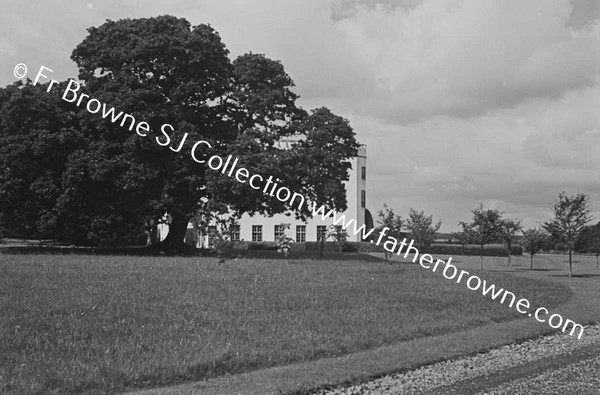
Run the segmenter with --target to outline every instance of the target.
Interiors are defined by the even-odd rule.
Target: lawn
[[[451,332],[478,325],[521,317],[515,311],[415,265],[357,261],[272,260],[242,259],[220,263],[216,259],[200,258],[92,256],[80,255],[20,255],[0,254],[0,302],[0,392],[35,393],[101,393],[184,382],[276,365],[337,355],[414,338]],[[551,307],[568,299],[571,290],[562,286],[484,271],[480,276],[529,299],[534,306]]]

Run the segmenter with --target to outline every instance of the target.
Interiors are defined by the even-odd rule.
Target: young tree
[[[390,229],[386,231],[384,238],[386,237],[392,238],[397,240],[402,238],[404,234],[403,234],[402,230],[404,226],[404,221],[400,216],[395,214],[393,209],[389,207],[384,202],[383,209],[378,211],[378,222],[379,226],[377,228],[375,233],[379,235],[384,233],[384,227]],[[390,252],[385,247],[385,242],[384,247],[385,258],[386,262],[389,262],[389,256]]]
[[[538,253],[542,248],[542,247],[547,240],[549,236],[544,229],[540,228],[533,228],[522,231],[523,235],[523,239],[520,243],[524,250],[526,252],[530,254],[530,269],[533,270],[533,259],[534,255]]]
[[[275,240],[278,248],[277,250],[279,253],[283,253],[284,257],[288,256],[291,247],[291,243],[295,240],[288,236],[287,231],[290,229],[291,225],[290,223],[283,223],[279,225],[284,232]]]
[[[470,244],[472,242],[471,241],[469,233],[465,232],[463,226],[463,231],[453,232],[451,235],[451,239],[453,243],[457,243],[461,244],[464,255],[466,245]]]
[[[588,200],[588,196],[583,193],[569,196],[563,191],[555,201],[552,207],[554,214],[554,219],[543,224],[544,229],[550,233],[554,239],[565,244],[567,246],[569,257],[569,276],[572,276],[572,254],[577,238],[588,222],[592,220],[589,209],[587,205]]]
[[[595,255],[597,263],[597,270],[600,265],[599,259],[600,253],[600,221],[596,224],[591,226],[586,226],[582,231],[578,240],[577,247],[586,252],[591,252]]]
[[[349,236],[345,229],[343,229],[342,225],[329,225],[328,231],[327,238],[332,238],[338,247],[339,252],[342,252],[344,246]]]
[[[409,236],[414,242],[420,252],[426,252],[434,241],[435,237],[441,226],[442,222],[440,219],[434,226],[432,218],[432,215],[426,216],[423,211],[417,211],[411,208],[409,210],[409,216],[404,225],[405,229],[409,232]]]
[[[499,240],[502,227],[502,215],[497,209],[484,209],[483,204],[479,204],[479,207],[474,210],[472,210],[473,218],[471,223],[459,222],[463,229],[463,232],[467,234],[469,239],[474,243],[480,246],[480,260],[481,270],[483,270],[483,261],[484,247],[485,245]]]
[[[514,239],[516,233],[522,229],[520,221],[512,219],[503,219],[501,223],[500,235],[507,249],[508,265],[511,266],[511,250]]]

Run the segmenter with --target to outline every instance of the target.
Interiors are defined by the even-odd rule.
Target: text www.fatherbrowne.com
[[[464,270],[460,270],[450,263],[452,258],[448,258],[447,262],[439,259],[435,261],[431,254],[422,254],[413,246],[414,240],[407,244],[406,238],[400,242],[395,238],[386,234],[390,229],[386,226],[378,234],[378,238],[375,244],[379,245],[384,239],[383,248],[388,251],[400,255],[405,248],[404,259],[408,259],[409,255],[413,254],[413,264],[418,258],[420,267],[440,272],[447,279],[466,284],[467,288],[473,291],[481,290],[483,296],[490,295],[492,300],[498,300],[503,305],[508,298],[511,309],[514,305],[519,313],[534,317],[538,322],[547,322],[549,326],[555,329],[561,328],[564,333],[570,328],[571,337],[579,330],[577,338],[580,339],[584,330],[583,326],[558,314],[552,314],[546,321],[549,311],[543,307],[537,308],[532,314],[529,300],[522,298],[517,301],[514,293],[495,286]],[[193,144],[190,153],[193,160],[225,175],[234,178],[241,183],[248,183],[250,187],[272,196],[293,208],[301,209],[307,203],[304,195],[280,185],[270,175],[266,180],[261,174],[253,174],[244,167],[237,166],[239,159],[228,155],[227,160],[215,154],[207,160],[198,158],[196,150],[203,146],[211,149],[212,145],[208,141],[200,140]],[[120,126],[136,133],[142,138],[153,132],[147,122],[134,119],[132,115],[117,111],[96,99],[80,92],[81,85],[76,80],[70,80],[62,96],[63,100],[73,103],[78,107],[84,105],[88,112],[95,114],[101,111],[101,116],[117,124],[120,118]],[[312,208],[313,217],[320,216],[324,220],[331,218],[334,225],[341,225],[345,231],[353,224],[354,236],[361,234],[362,239],[368,239],[376,229],[372,228],[368,230],[364,224],[358,227],[356,221],[352,219],[347,220],[344,216],[313,203]],[[186,132],[177,148],[172,147],[171,138],[174,128],[169,124],[163,124],[160,130],[161,136],[154,137],[158,145],[165,146],[177,153],[181,151],[188,135]],[[22,78],[26,75],[27,67],[23,64],[17,64],[14,71],[15,77]],[[53,71],[42,65],[35,78],[34,85],[42,78],[49,78],[43,73]],[[48,93],[58,81],[52,79],[47,88]]]

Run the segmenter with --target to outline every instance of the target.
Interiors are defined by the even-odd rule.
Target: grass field
[[[415,265],[357,261],[263,260],[242,259],[219,264],[216,259],[54,255],[18,255],[0,254],[0,291],[2,307],[0,313],[0,392],[35,393],[100,393],[183,382],[292,362],[336,355],[419,337],[451,332],[469,327],[520,317],[514,311]],[[565,301],[571,294],[568,288],[543,282],[484,272],[480,276],[533,301],[531,305],[549,307]]]

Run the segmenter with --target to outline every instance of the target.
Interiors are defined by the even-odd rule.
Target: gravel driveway
[[[441,362],[401,374],[386,376],[376,380],[349,387],[314,393],[320,395],[391,394],[600,394],[600,325],[586,327],[584,336],[580,340],[561,333],[527,341],[520,344],[511,344],[479,355]]]

